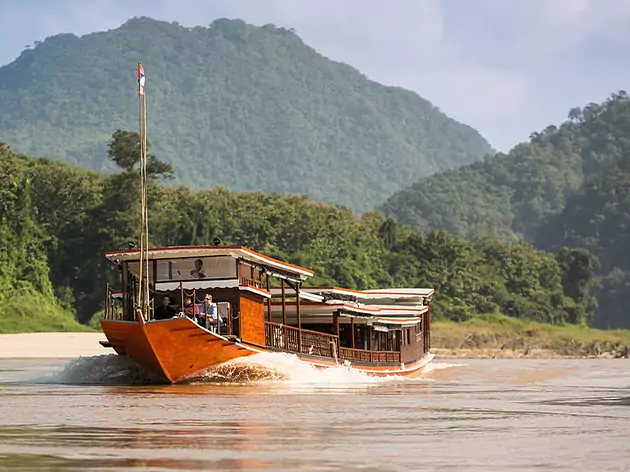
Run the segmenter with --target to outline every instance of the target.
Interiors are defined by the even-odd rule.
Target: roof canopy
[[[359,302],[368,303],[375,302],[392,301],[393,303],[410,304],[416,304],[429,297],[434,294],[434,289],[430,288],[394,288],[367,290],[362,291],[337,287],[302,287],[300,290],[300,298],[311,299],[309,300],[318,301],[331,298],[336,299],[348,299]],[[277,287],[274,287],[270,290],[275,297],[281,294],[281,289]],[[285,290],[289,296],[293,295],[293,291]]]
[[[378,323],[386,325],[410,326],[421,322],[421,316],[429,310],[429,306],[411,306],[407,307],[393,306],[368,306],[351,303],[345,303],[341,301],[330,301],[326,302],[300,302],[302,322],[330,322],[332,315],[336,312],[344,317],[353,318],[369,324]],[[285,307],[285,313],[289,322],[296,319],[297,309],[295,302],[288,302]],[[276,317],[282,314],[282,305],[278,302],[272,302],[272,312]]]
[[[409,326],[420,322],[423,314],[428,312],[429,306],[425,304],[426,299],[434,293],[434,289],[422,288],[396,288],[362,291],[337,287],[302,287],[299,292],[301,312],[306,318],[312,322],[319,319],[326,320],[334,313],[338,313],[345,317],[359,318],[369,323],[380,323],[386,325],[394,325]],[[291,301],[285,304],[286,315],[290,317],[296,317],[296,301]],[[281,312],[281,301],[272,302],[272,312],[277,315]],[[277,299],[282,293],[282,288],[274,287],[270,289],[272,297]],[[294,290],[285,289],[285,295],[293,299],[296,294]]]
[[[269,270],[270,275],[282,275],[289,274],[297,276],[300,280],[304,280],[315,273],[311,270],[288,263],[266,256],[247,248],[240,246],[170,246],[172,247],[153,248],[149,248],[148,253],[149,260],[190,258],[218,256],[228,256],[265,267]],[[128,261],[139,260],[140,256],[140,249],[132,249],[106,252],[105,256],[111,261]],[[274,273],[274,269],[285,273],[286,274]]]
[[[329,301],[325,302],[300,302],[301,313],[308,314],[316,313],[319,314],[327,314],[331,315],[335,312],[339,312],[345,314],[361,315],[369,317],[379,315],[391,317],[412,317],[419,316],[429,310],[429,306],[411,306],[405,307],[401,306],[383,305],[376,306],[372,305],[368,306],[354,303],[345,303],[341,301]],[[294,302],[287,302],[285,306],[287,313],[296,313],[296,303]],[[280,302],[273,302],[271,307],[275,310],[281,310],[282,307]]]

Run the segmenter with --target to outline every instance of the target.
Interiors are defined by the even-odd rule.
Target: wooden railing
[[[302,337],[302,353],[334,358],[337,352],[339,341],[338,336],[309,330],[301,329]]]
[[[280,349],[325,357],[335,357],[338,346],[338,336],[304,329],[301,329],[273,322],[265,322],[265,330],[266,346]],[[300,342],[300,332],[301,334],[301,349],[299,348]]]
[[[243,277],[242,279],[241,277],[241,284],[250,286],[256,288],[261,289],[262,287],[262,282],[259,281],[252,278]]]
[[[266,346],[276,348],[288,350],[294,352],[298,352],[299,338],[298,334],[299,330],[293,327],[271,322],[265,322],[265,334]]]
[[[300,330],[298,328],[273,322],[265,322],[265,330],[266,346],[274,348],[331,358],[337,358],[341,361],[379,363],[401,363],[401,355],[400,351],[374,351],[339,347],[339,336],[304,329]],[[301,351],[299,347],[299,338],[301,330]]]
[[[377,363],[381,362],[396,363],[401,363],[401,356],[399,351],[374,351],[341,347],[339,350],[339,356],[340,360],[347,360],[351,362],[366,362]]]
[[[123,312],[122,305],[117,304],[112,297],[112,292],[108,283],[106,286],[105,306],[105,310],[103,314],[102,318],[106,320],[123,320]]]

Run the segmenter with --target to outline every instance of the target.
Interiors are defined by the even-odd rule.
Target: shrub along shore
[[[482,315],[464,322],[437,321],[431,324],[432,351],[437,357],[446,358],[627,358],[630,353],[630,330],[601,330],[575,325],[558,326],[510,318],[505,315]]]

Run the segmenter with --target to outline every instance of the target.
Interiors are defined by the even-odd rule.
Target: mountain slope
[[[597,294],[599,308],[595,322],[596,326],[604,328],[630,328],[630,304],[628,295],[630,291],[630,253],[627,248],[630,241],[630,145],[627,145],[623,161],[617,161],[617,166],[604,174],[589,177],[578,193],[569,199],[563,212],[553,217],[541,227],[535,244],[548,250],[557,251],[566,246],[584,248],[597,256],[601,263],[601,286]]]
[[[516,147],[507,155],[497,155],[475,164],[427,178],[390,198],[383,207],[383,211],[421,228],[428,229],[443,227],[472,239],[484,234],[497,234],[509,238],[525,238],[540,249],[557,253],[564,267],[575,275],[596,274],[599,279],[599,288],[577,284],[565,277],[565,291],[572,294],[578,306],[587,307],[588,312],[596,311],[593,324],[599,328],[630,328],[630,254],[627,249],[630,239],[630,99],[625,92],[618,92],[602,104],[590,104],[584,110],[572,109],[569,115],[570,119],[559,128],[549,127],[542,133],[533,135],[530,142]],[[592,294],[598,299],[593,305]]]
[[[113,30],[79,37],[69,34],[54,36],[22,53],[16,61],[0,69],[0,139],[9,142],[16,151],[42,155],[99,170],[112,170],[103,151],[115,128],[137,130],[136,61],[143,60],[147,79],[149,138],[156,153],[176,168],[176,182],[196,188],[222,184],[233,190],[259,190],[306,194],[315,200],[335,202],[362,212],[423,176],[477,161],[492,149],[476,131],[445,116],[431,104],[410,91],[379,85],[349,66],[326,59],[304,43],[294,32],[270,25],[255,27],[238,20],[217,20],[209,27],[190,28],[138,17]]]
[[[519,144],[507,154],[498,154],[471,165],[425,178],[389,198],[380,208],[384,214],[394,216],[415,227],[426,229],[444,228],[449,231],[470,238],[491,234],[507,237],[523,237],[530,241],[534,240],[540,227],[549,218],[562,212],[568,198],[577,193],[587,176],[606,172],[623,153],[630,134],[630,100],[625,92],[618,92],[601,104],[590,104],[582,110],[578,108],[571,110],[568,121],[558,127],[550,126],[541,133],[533,134],[529,143]]]

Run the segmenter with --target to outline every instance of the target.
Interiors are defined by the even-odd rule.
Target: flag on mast
[[[144,94],[144,90],[145,78],[144,69],[142,64],[139,60],[138,65],[138,75],[137,75],[139,86],[139,94],[142,95]]]

